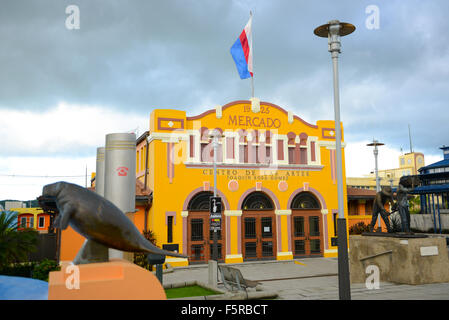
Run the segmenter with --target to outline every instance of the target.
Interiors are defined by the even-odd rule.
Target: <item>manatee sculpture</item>
[[[64,230],[70,225],[72,228],[87,239],[74,261],[75,264],[104,261],[108,261],[107,250],[104,257],[95,257],[95,252],[105,252],[100,249],[102,246],[123,251],[136,252],[142,252],[186,258],[187,257],[178,253],[160,249],[147,240],[143,236],[127,216],[116,206],[111,202],[103,197],[87,189],[77,185],[65,182],[58,182],[44,186],[43,191],[43,196],[47,196],[54,197],[59,213],[54,222],[54,227]]]

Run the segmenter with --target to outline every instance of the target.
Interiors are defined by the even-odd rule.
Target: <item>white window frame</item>
[[[319,165],[321,164],[321,160],[320,151],[318,144],[318,137],[314,136],[308,136],[307,143],[307,149],[308,147],[307,156],[307,163],[310,165]],[[311,156],[311,142],[315,142],[315,161],[312,161]]]
[[[287,135],[285,135],[273,134],[272,141],[271,139],[272,144],[271,151],[273,152],[273,156],[274,164],[283,165],[289,165],[288,156],[288,139]],[[282,140],[283,142],[283,146],[284,160],[278,160],[278,140]]]
[[[222,138],[223,144],[222,153],[224,161],[224,163],[229,164],[235,164],[239,163],[239,135],[237,131],[233,131],[227,130],[224,133],[224,137]],[[227,158],[227,139],[229,138],[233,138],[234,140],[234,158]]]
[[[186,156],[187,162],[192,162],[196,163],[200,162],[200,154],[201,150],[200,145],[200,134],[199,130],[187,130],[187,137],[186,142],[187,148],[187,152]],[[190,136],[193,136],[193,144],[195,149],[194,152],[194,157],[190,157],[191,146],[190,143]]]

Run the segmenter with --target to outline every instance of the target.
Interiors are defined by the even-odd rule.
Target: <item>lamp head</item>
[[[373,142],[366,145],[369,146],[381,146],[385,144],[377,141],[378,140],[373,140]]]
[[[320,37],[328,38],[326,37],[328,37],[331,32],[340,36],[345,36],[350,34],[355,31],[356,27],[353,25],[349,23],[344,22],[340,22],[337,20],[333,20],[326,24],[322,25],[318,27],[314,30],[314,34]]]

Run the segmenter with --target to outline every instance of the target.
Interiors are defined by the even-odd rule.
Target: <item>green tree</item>
[[[409,201],[409,210],[411,214],[419,213],[420,211],[420,197],[418,196],[413,196]]]
[[[28,254],[36,250],[36,248],[38,237],[38,232],[33,229],[25,229],[21,231],[17,231],[18,223],[18,213],[9,211],[2,211],[0,214],[0,269],[3,267],[15,262],[28,261]]]

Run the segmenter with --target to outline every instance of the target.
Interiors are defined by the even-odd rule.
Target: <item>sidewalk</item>
[[[245,278],[258,281],[269,290],[276,290],[279,294],[278,299],[287,300],[318,300],[339,299],[337,269],[337,258],[305,258],[292,261],[267,261],[249,262],[231,265],[239,268]],[[351,284],[351,298],[355,300],[363,300],[367,299],[384,300],[396,299],[403,300],[423,299],[428,300],[449,300],[449,283],[445,283],[421,285],[410,285],[381,282],[379,289],[368,290],[363,283]],[[197,265],[181,268],[177,268],[171,273],[164,274],[164,284],[174,283],[191,280],[195,280],[208,283],[208,265]]]

